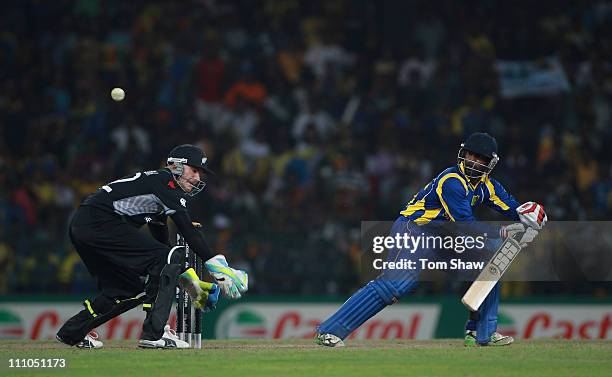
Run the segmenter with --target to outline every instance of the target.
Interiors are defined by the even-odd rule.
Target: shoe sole
[[[509,346],[515,342],[513,341],[508,341],[510,342],[500,343],[495,343],[491,342],[487,344],[481,344],[477,343],[471,344],[464,344],[464,347],[500,347]]]
[[[514,343],[514,340],[503,340],[501,341],[489,344],[491,346],[508,346]]]
[[[318,345],[331,348],[340,347],[345,347],[345,343],[341,340],[336,343],[330,344],[326,343],[317,337],[316,339],[315,337],[315,343]]]
[[[167,349],[171,350],[180,349],[188,349],[191,347],[177,347],[179,346],[172,347],[168,347],[155,344],[147,343],[143,343],[139,342],[138,345],[139,348],[148,349],[162,349],[166,350]]]
[[[164,349],[164,347],[158,347],[157,345],[151,344],[144,344],[139,342],[138,345],[139,348],[148,349]]]
[[[57,335],[56,336],[56,340],[61,343],[70,347],[74,347],[80,349],[98,349],[103,348],[103,345],[98,347],[92,346],[87,346],[81,345],[82,342],[72,345],[66,342]]]
[[[97,347],[93,346],[83,346],[75,345],[76,348],[83,349],[100,349],[104,347],[102,346]]]

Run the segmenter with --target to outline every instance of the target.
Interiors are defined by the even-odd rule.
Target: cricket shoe
[[[471,331],[467,330],[464,341],[464,346],[468,347],[485,346],[506,346],[511,344],[514,342],[514,338],[510,336],[506,336],[499,333],[495,331],[491,336],[489,342],[484,344],[479,344],[476,339],[476,331]]]
[[[316,334],[315,338],[315,342],[319,345],[330,347],[344,347],[345,345],[342,339],[338,337],[335,335],[327,333],[323,333],[325,334]]]
[[[88,349],[103,348],[103,342],[98,339],[98,335],[96,331],[92,331],[86,335],[84,339],[78,343],[73,346],[83,349]],[[71,345],[65,341],[56,334],[56,339],[60,342],[69,345]]]
[[[179,339],[175,331],[171,329],[169,325],[164,326],[164,333],[161,339],[157,340],[150,340],[140,339],[138,345],[140,348],[159,349],[181,349],[190,348],[189,343]]]

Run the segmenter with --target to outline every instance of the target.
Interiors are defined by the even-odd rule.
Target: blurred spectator
[[[201,2],[132,1],[106,6],[94,1],[25,1],[8,4],[0,18],[0,62],[3,87],[0,101],[0,293],[80,293],[92,288],[91,280],[71,248],[66,228],[76,203],[109,180],[142,169],[156,169],[174,144],[203,143],[219,176],[211,179],[205,195],[195,206],[211,243],[253,273],[253,293],[341,294],[360,284],[359,229],[362,219],[391,220],[434,173],[455,163],[460,140],[472,131],[488,131],[498,138],[501,160],[494,172],[520,200],[542,200],[551,220],[609,220],[612,213],[612,160],[605,141],[611,139],[612,66],[609,38],[612,33],[612,8],[604,1],[578,3],[562,8],[533,3],[528,11],[508,4],[477,1],[467,8],[462,2],[358,2],[255,1]],[[518,68],[516,82],[496,68],[501,60]],[[124,102],[113,103],[107,93],[117,85],[128,93]],[[503,83],[515,90],[516,96],[501,95]],[[551,83],[555,91],[545,92],[543,83]],[[422,286],[420,293],[431,293],[435,288]],[[507,292],[526,292],[525,286]]]

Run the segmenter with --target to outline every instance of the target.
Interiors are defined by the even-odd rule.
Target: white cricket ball
[[[125,97],[125,91],[121,88],[115,87],[117,88],[113,88],[111,92],[111,96],[114,101],[122,101]]]

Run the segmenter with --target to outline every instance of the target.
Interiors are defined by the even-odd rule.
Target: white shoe
[[[491,335],[489,345],[502,346],[510,345],[510,344],[514,343],[514,339],[513,337],[504,335],[497,332],[495,332]]]
[[[510,336],[506,336],[499,333],[495,331],[491,336],[489,342],[485,344],[479,344],[476,339],[477,335],[476,331],[466,331],[465,339],[463,344],[468,347],[475,346],[506,346],[511,344],[514,342],[514,338]]]
[[[84,340],[76,344],[75,347],[85,349],[89,349],[102,348],[103,346],[103,342],[98,340],[98,336],[97,332],[93,331],[92,331],[87,335],[85,336]]]
[[[342,339],[333,334],[325,333],[323,334],[317,334],[315,338],[315,341],[317,344],[329,347],[344,347],[345,345]]]
[[[190,345],[186,342],[178,338],[175,331],[171,329],[169,325],[166,325],[164,329],[164,333],[161,339],[155,341],[151,340],[140,339],[138,345],[141,348],[150,348],[173,349],[181,349],[190,348]]]

